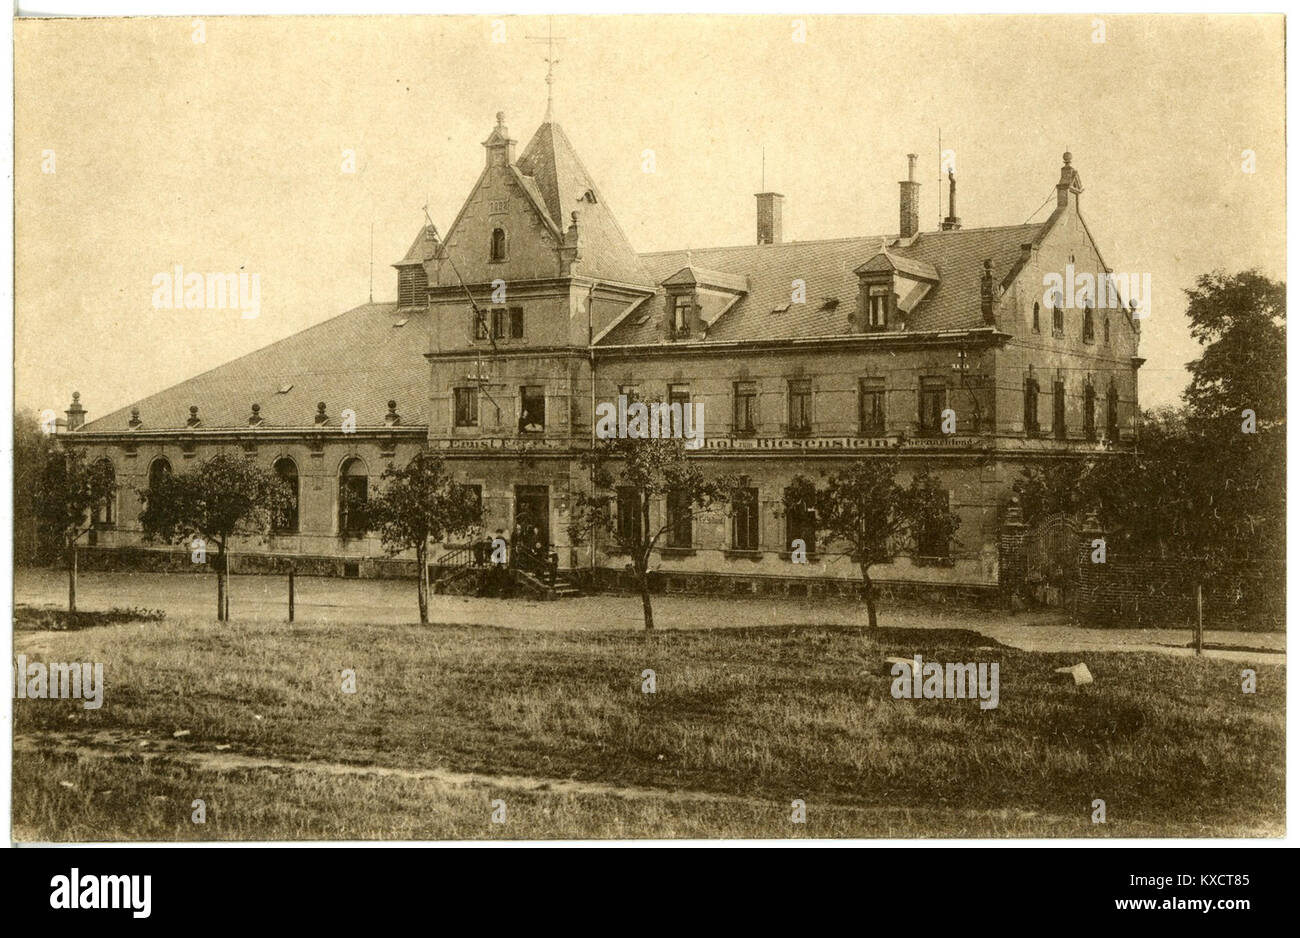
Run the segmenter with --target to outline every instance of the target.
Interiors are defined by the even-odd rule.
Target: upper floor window
[[[884,431],[886,423],[885,404],[885,380],[879,376],[859,379],[859,430],[864,433],[880,433]]]
[[[488,314],[481,310],[476,308],[471,310],[471,332],[475,340],[485,340],[489,338],[489,327]]]
[[[492,339],[505,339],[507,332],[507,319],[508,311],[503,308],[496,308],[492,310]]]
[[[1053,335],[1056,337],[1064,337],[1064,311],[1062,307],[1063,299],[1059,292],[1053,295],[1053,323],[1052,321]]]
[[[874,285],[868,287],[866,317],[866,325],[869,330],[879,330],[887,328],[889,301],[891,291],[889,285]]]
[[[670,384],[668,390],[668,405],[684,405],[689,404],[691,399],[689,384]]]
[[[1040,306],[1038,302],[1033,303],[1032,318],[1032,329],[1033,333],[1040,333]]]
[[[751,381],[734,383],[734,431],[738,433],[749,433],[755,430],[757,406],[757,387],[755,382]]]
[[[1083,420],[1084,433],[1087,441],[1092,442],[1096,440],[1095,414],[1096,402],[1096,392],[1092,384],[1088,382],[1084,389]]]
[[[1110,327],[1109,316],[1108,313],[1103,315],[1103,344],[1108,345],[1110,344]]]
[[[540,386],[521,386],[520,391],[520,407],[519,430],[526,433],[541,432],[545,429],[545,399],[544,388]]]
[[[794,379],[789,382],[789,426],[790,432],[800,433],[810,431],[812,427],[812,400],[813,396],[812,383],[811,379]]]
[[[1118,441],[1119,431],[1119,397],[1117,389],[1112,384],[1108,390],[1107,397],[1106,436],[1109,441]]]
[[[491,261],[497,262],[506,260],[506,234],[503,228],[499,227],[493,229],[491,237],[490,256]]]
[[[732,504],[732,546],[733,550],[755,551],[759,550],[759,509],[758,490],[754,488],[741,489],[734,498]]]
[[[424,306],[427,300],[427,276],[422,266],[411,266],[399,268],[399,307]]]
[[[474,427],[478,425],[479,412],[478,391],[477,387],[462,387],[453,389],[454,403],[454,427]]]
[[[1085,343],[1091,343],[1095,342],[1094,324],[1094,312],[1091,304],[1084,306],[1082,329],[1082,338]]]
[[[509,313],[510,329],[510,339],[520,339],[524,338],[524,311],[522,307],[510,307]]]
[[[690,321],[694,305],[694,300],[689,294],[675,297],[673,304],[673,336],[690,336]]]
[[[1031,375],[1024,380],[1024,422],[1025,432],[1030,435],[1038,434],[1040,428],[1038,416],[1038,407],[1039,385],[1037,379]]]
[[[941,429],[942,413],[947,407],[947,382],[945,378],[931,377],[922,377],[918,393],[919,403],[919,427],[922,433],[939,433]]]

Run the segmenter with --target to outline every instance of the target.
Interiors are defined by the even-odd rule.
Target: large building
[[[480,489],[486,530],[510,530],[525,511],[568,570],[613,574],[628,562],[602,544],[571,544],[566,531],[571,501],[589,482],[580,457],[593,444],[595,407],[624,393],[703,406],[705,443],[691,455],[709,469],[746,474],[753,496],[727,513],[673,528],[653,564],[672,588],[718,587],[719,577],[733,577],[739,590],[766,583],[801,592],[856,580],[856,564],[818,542],[807,519],[785,518],[782,493],[792,477],[888,454],[899,456],[905,473],[926,467],[941,478],[961,523],[955,544],[929,544],[872,571],[879,581],[991,588],[999,583],[999,543],[1014,480],[1026,465],[1082,452],[1113,451],[1132,443],[1137,410],[1138,310],[1105,276],[1110,272],[1080,211],[1081,180],[1067,152],[1056,185],[1056,207],[1042,223],[966,228],[956,216],[956,181],[950,176],[948,216],[936,231],[920,231],[920,190],[912,157],[899,193],[899,230],[888,234],[818,241],[784,241],[780,193],[758,193],[754,245],[637,254],[559,124],[547,119],[520,153],[500,114],[483,145],[484,167],[443,239],[431,225],[421,230],[397,267],[398,301],[363,306],[86,424],[80,401],[68,409],[68,439],[112,462],[121,491],[97,518],[93,547],[139,557],[144,544],[135,515],[149,478],[225,448],[246,452],[287,479],[297,494],[297,512],[267,541],[236,546],[242,561],[293,558],[300,568],[366,576],[410,569],[349,518],[343,492],[364,492],[390,462],[407,460],[423,446],[443,452],[461,480]],[[790,544],[798,536],[811,545],[811,563],[791,563]]]

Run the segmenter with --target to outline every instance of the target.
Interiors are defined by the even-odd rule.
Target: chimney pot
[[[915,154],[908,154],[909,167],[907,180],[900,182],[900,237],[906,239],[914,237],[919,231],[919,219],[920,183],[915,181],[915,163],[917,158]]]
[[[783,239],[783,195],[775,192],[756,193],[757,209],[757,244],[780,244]]]

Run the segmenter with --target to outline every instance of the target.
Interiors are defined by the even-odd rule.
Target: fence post
[[[1203,596],[1202,585],[1198,582],[1196,588],[1196,615],[1195,650],[1197,657],[1203,654],[1204,631],[1203,630]]]
[[[295,567],[291,563],[288,573],[288,620],[290,623],[294,622],[295,616]]]

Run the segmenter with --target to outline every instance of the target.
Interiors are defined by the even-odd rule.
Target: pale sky
[[[1187,333],[1182,292],[1203,271],[1255,267],[1280,280],[1285,274],[1283,19],[1279,16],[1106,16],[1103,43],[1091,17],[807,17],[805,42],[795,42],[790,17],[559,17],[554,112],[637,251],[752,243],[762,150],[768,188],[785,193],[786,241],[897,233],[899,186],[909,152],[920,154],[923,231],[935,228],[939,217],[940,137],[955,152],[960,217],[966,227],[1022,224],[1053,194],[1066,147],[1084,183],[1081,210],[1112,269],[1152,275],[1153,311],[1143,328],[1142,405],[1176,402],[1198,348]],[[545,70],[544,17],[206,18],[197,43],[194,17],[168,19],[16,21],[16,406],[63,412],[76,388],[91,419],[367,301],[373,222],[375,299],[395,298],[397,261],[421,227],[424,202],[445,233],[483,165],[482,146],[501,110],[521,149],[544,117]],[[153,278],[179,264],[191,272],[248,272],[260,275],[261,312],[254,320],[233,311],[153,309]],[[344,150],[356,151],[356,172],[343,173]],[[642,172],[645,149],[655,150],[655,173]],[[1243,172],[1244,150],[1254,151],[1255,173]],[[494,22],[504,23],[504,42],[493,42]]]

